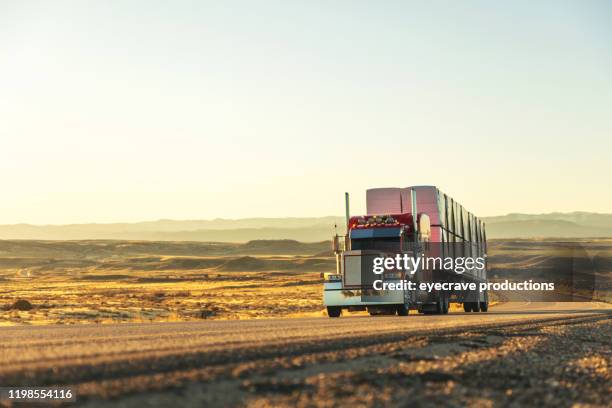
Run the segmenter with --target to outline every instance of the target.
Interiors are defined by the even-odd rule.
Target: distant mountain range
[[[533,215],[527,214],[510,214],[503,216],[489,217],[485,218],[487,234],[489,238],[509,238],[550,237],[612,237],[612,214],[607,214],[583,212],[574,212],[570,213],[554,213]]]
[[[0,225],[0,239],[80,240],[89,239],[144,240],[169,241],[197,241],[242,242],[261,239],[292,239],[305,242],[313,242],[327,240],[334,234],[334,225],[338,225],[338,231],[343,231],[344,217],[327,216],[329,217],[278,218],[215,219],[211,220],[164,220],[130,223],[52,225],[34,225],[26,224]],[[488,238],[524,238],[541,237],[545,238],[612,237],[612,214],[582,212],[570,213],[528,214],[512,214],[485,218]]]

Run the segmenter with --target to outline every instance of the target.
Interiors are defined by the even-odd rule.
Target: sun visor
[[[363,229],[354,229],[350,231],[350,238],[353,239],[382,238],[399,237],[401,234],[401,228],[365,228]]]

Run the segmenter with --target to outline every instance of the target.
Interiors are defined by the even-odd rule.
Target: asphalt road
[[[487,385],[487,367],[495,362],[507,362],[495,369],[520,379],[525,370],[534,369],[531,352],[554,368],[563,363],[580,371],[581,359],[593,358],[599,370],[590,374],[601,389],[591,387],[586,395],[570,393],[557,399],[537,401],[539,405],[557,405],[572,401],[606,405],[601,397],[611,390],[610,327],[612,320],[612,305],[601,303],[507,303],[492,307],[488,313],[453,313],[443,316],[412,315],[405,317],[344,316],[338,319],[314,318],[102,325],[12,327],[0,329],[0,386],[70,386],[77,393],[77,406],[221,406],[244,405],[329,406],[351,403],[374,406],[383,403],[398,405],[408,397],[426,404],[437,401],[430,396],[447,395],[446,405],[477,405],[481,398],[494,403],[529,405],[518,392],[525,385],[520,382],[510,388],[504,383],[485,392],[478,382],[480,377]],[[589,337],[590,350],[571,351],[571,336]],[[533,375],[546,389],[551,372],[543,378]],[[456,373],[475,371],[468,380]],[[406,397],[401,397],[411,386],[416,390]],[[532,376],[527,374],[528,384],[533,389]]]

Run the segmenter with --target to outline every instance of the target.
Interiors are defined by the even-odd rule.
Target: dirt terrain
[[[107,241],[17,241],[0,241],[0,325],[186,321],[208,319],[241,319],[306,316],[324,316],[321,302],[322,274],[335,269],[329,242],[307,243],[286,240],[268,241],[254,241],[244,244],[185,242]],[[587,276],[596,288],[579,293],[575,300],[595,299],[612,301],[612,239],[566,240],[521,240],[489,242],[489,275],[492,280],[541,278],[546,279],[551,275],[563,277]],[[28,301],[24,308],[15,303],[20,300]],[[575,274],[586,270],[589,274]]]
[[[244,244],[169,242],[85,241],[0,241],[0,325],[29,324],[53,324],[178,321],[209,319],[237,319],[300,315],[312,313],[321,314],[321,273],[334,268],[334,262],[329,253],[329,243],[306,244],[293,241],[258,241]],[[27,300],[33,307],[29,310],[21,310],[13,305],[20,299]]]
[[[496,305],[489,313],[453,313],[444,316],[372,317],[311,318],[136,324],[12,327],[2,329],[3,341],[0,345],[0,381],[3,385],[70,386],[77,393],[77,406],[93,407],[234,406],[391,406],[542,406],[559,407],[582,406],[609,406],[612,383],[611,368],[612,308],[607,303],[509,303]]]
[[[551,406],[609,406],[608,397],[612,391],[611,368],[612,309],[609,302],[508,302],[500,298],[488,313],[464,313],[455,308],[446,316],[373,317],[347,313],[339,319],[327,319],[321,303],[322,273],[335,268],[328,242],[306,244],[293,241],[256,241],[244,244],[118,241],[0,241],[0,326],[0,384],[4,386],[70,386],[76,393],[78,406],[100,407],[185,406],[383,406]],[[490,241],[488,261],[491,279],[521,279],[534,276],[594,277],[595,287],[572,295],[610,300],[611,239],[563,242],[548,240]],[[0,406],[11,406],[5,399]]]

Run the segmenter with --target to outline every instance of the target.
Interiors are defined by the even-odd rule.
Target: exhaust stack
[[[415,189],[411,187],[411,210],[413,221],[413,226],[415,235],[416,237],[417,231],[417,193]]]
[[[345,219],[346,223],[347,235],[348,235],[349,222],[350,218],[349,203],[349,193],[347,192],[345,192]]]

